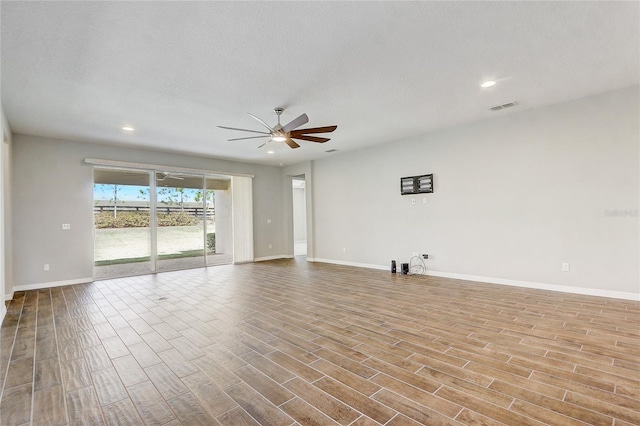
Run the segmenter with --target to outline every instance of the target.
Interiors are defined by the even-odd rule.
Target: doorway
[[[306,206],[306,182],[304,176],[292,177],[292,190],[293,212],[293,230],[294,256],[307,256],[307,229]]]

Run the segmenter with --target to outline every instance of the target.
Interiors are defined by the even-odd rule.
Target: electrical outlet
[[[566,263],[562,263],[562,271],[566,272],[570,271],[570,264],[565,262]]]
[[[69,224],[62,224],[62,230],[69,230],[71,229],[71,225]]]
[[[44,271],[49,271],[50,269],[50,265],[48,264],[44,264]]]
[[[414,205],[416,204],[416,199],[414,198],[411,199],[411,204]]]
[[[269,244],[268,247],[270,249],[272,249],[272,244]]]
[[[271,219],[267,219],[267,224],[271,224]]]
[[[346,253],[347,250],[345,246],[343,249],[344,254],[345,253]]]

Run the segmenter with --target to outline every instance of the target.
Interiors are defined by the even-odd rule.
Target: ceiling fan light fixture
[[[302,129],[298,128],[309,121],[308,116],[304,113],[282,127],[280,121],[280,117],[284,109],[279,107],[274,109],[279,121],[273,128],[262,119],[250,113],[248,114],[266,128],[268,132],[224,126],[216,126],[223,129],[245,131],[259,134],[264,136],[252,136],[227,139],[231,141],[269,137],[267,141],[257,148],[261,148],[270,142],[284,142],[290,148],[295,149],[301,147],[298,143],[294,141],[295,139],[319,143],[329,142],[329,138],[314,136],[309,134],[333,132],[337,127],[336,125]]]
[[[496,85],[496,81],[492,80],[491,80],[483,82],[480,86],[483,88],[488,88],[493,86]]]

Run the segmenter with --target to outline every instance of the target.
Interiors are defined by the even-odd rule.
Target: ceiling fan
[[[268,132],[237,128],[222,126],[216,126],[224,129],[237,130],[260,134],[260,136],[255,136],[227,139],[233,141],[268,137],[269,140],[257,147],[261,148],[271,141],[284,142],[292,149],[298,148],[301,146],[292,139],[296,139],[319,143],[329,142],[329,138],[308,135],[311,134],[333,132],[337,127],[337,125],[303,129],[298,129],[301,125],[306,124],[309,120],[306,114],[302,114],[287,124],[282,126],[280,122],[280,117],[284,109],[280,107],[274,109],[278,119],[278,123],[273,127],[269,126],[266,122],[254,115],[249,113],[249,115],[265,127]]]
[[[156,175],[156,180],[159,181],[163,181],[168,178],[170,179],[183,180],[185,179],[183,177],[172,173],[166,172],[157,172]]]

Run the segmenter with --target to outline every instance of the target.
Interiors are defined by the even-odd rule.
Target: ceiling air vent
[[[511,102],[500,105],[495,106],[488,108],[493,111],[497,111],[512,107],[516,106],[517,104],[515,101],[513,102]]]
[[[332,153],[338,151],[337,149],[330,149],[325,151],[327,153]]]

